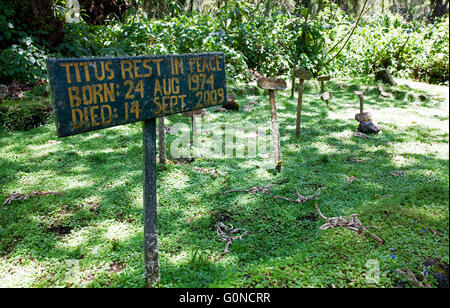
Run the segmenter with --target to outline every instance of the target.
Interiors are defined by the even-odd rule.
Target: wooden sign
[[[148,286],[153,286],[159,279],[157,219],[156,170],[156,118],[178,113],[193,111],[222,104],[226,101],[226,79],[223,53],[203,53],[199,54],[106,58],[66,59],[51,59],[47,61],[53,104],[57,119],[57,132],[59,137],[63,137],[105,128],[139,121],[143,121],[143,185],[145,273]]]
[[[48,59],[48,65],[49,77],[52,90],[52,99],[57,118],[58,136],[62,137],[129,123],[190,111],[223,104],[226,99],[226,86],[224,58],[222,53],[205,53],[201,54],[173,55],[111,58],[61,59]]]

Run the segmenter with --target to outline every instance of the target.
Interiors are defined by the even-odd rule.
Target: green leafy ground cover
[[[372,81],[360,79],[329,83],[328,87],[333,93],[332,112],[320,100],[316,82],[308,82],[304,99],[304,113],[301,141],[295,138],[296,97],[291,99],[288,91],[278,93],[277,99],[283,158],[283,172],[278,174],[257,166],[257,159],[201,158],[189,163],[170,163],[166,170],[158,169],[158,205],[161,287],[375,287],[414,286],[396,270],[411,269],[419,281],[423,280],[421,272],[434,270],[423,265],[428,259],[448,263],[449,239],[449,165],[448,102],[433,94],[423,102],[418,99],[420,92],[403,87],[387,89],[396,94],[390,99],[379,98],[375,86],[369,88],[366,109],[371,110],[382,129],[380,135],[364,139],[353,135],[357,124],[353,115],[358,112],[358,99],[352,92]],[[144,287],[142,184],[142,135],[140,122],[62,139],[55,138],[55,124],[51,123],[25,132],[10,132],[0,129],[0,203],[13,192],[47,191],[62,192],[65,196],[41,196],[0,206],[0,287]],[[319,192],[318,204],[325,216],[347,216],[357,212],[363,224],[377,226],[374,232],[386,241],[379,247],[372,238],[344,229],[318,230],[324,222],[316,213],[313,200],[301,205],[271,197],[276,195],[295,198],[295,190],[306,196]],[[269,126],[270,116],[267,94],[261,91],[252,92],[238,86],[232,86],[242,106],[253,99],[258,101],[254,111],[218,113],[209,110],[203,122],[239,123],[246,121]],[[230,253],[223,255],[225,243],[219,241],[215,226],[221,222],[248,230],[247,234],[230,247]],[[368,284],[365,278],[368,270],[365,263],[371,259],[379,261],[381,276],[378,284]],[[227,190],[272,185],[272,195],[240,193],[221,194]],[[168,125],[178,122],[189,123],[189,119],[177,114],[168,118]],[[213,176],[202,173],[200,168],[220,171],[227,174]],[[404,171],[404,176],[393,176],[391,172]],[[177,136],[167,135],[168,145]],[[434,278],[428,273],[428,280],[436,286]]]

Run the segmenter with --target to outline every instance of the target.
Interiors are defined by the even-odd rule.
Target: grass
[[[354,136],[356,125],[354,114],[358,112],[358,100],[353,91],[373,81],[364,78],[327,83],[333,93],[332,112],[318,98],[318,84],[307,81],[301,139],[295,139],[296,98],[291,98],[288,91],[278,93],[277,100],[283,159],[283,172],[279,174],[257,166],[258,159],[200,158],[190,163],[170,163],[166,169],[158,169],[158,216],[161,287],[377,287],[414,286],[396,270],[411,269],[419,281],[423,280],[421,272],[434,270],[424,264],[428,259],[448,263],[449,225],[448,103],[434,96],[424,102],[415,102],[420,92],[403,87],[391,88],[396,98],[380,99],[374,87],[369,87],[366,109],[371,111],[382,129],[379,135],[364,139]],[[41,196],[0,206],[0,287],[144,287],[142,184],[142,139],[141,124],[137,123],[61,139],[56,139],[54,123],[24,132],[0,131],[0,204],[12,191],[26,193],[36,190],[63,192],[65,196]],[[358,213],[363,224],[377,226],[374,232],[386,241],[379,247],[372,238],[344,229],[318,230],[324,222],[315,212],[313,200],[299,206],[266,194],[221,193],[230,189],[244,189],[272,184],[272,194],[295,198],[295,190],[306,196],[321,191],[317,200],[322,212],[329,217]],[[207,113],[203,123],[241,123],[248,121],[260,125],[270,125],[268,94],[233,85],[230,90],[235,93],[241,106],[252,100],[257,100],[256,110],[249,112]],[[228,254],[223,254],[225,245],[217,236],[216,225],[221,222],[248,230],[247,235],[233,243]],[[365,265],[371,259],[377,260],[380,268],[380,282],[371,284],[364,279],[370,268]],[[189,119],[176,115],[168,118],[168,125],[178,122],[189,123]],[[199,168],[217,170],[226,173],[213,176],[202,173]],[[390,175],[397,170],[405,171],[404,177]],[[357,177],[350,185],[346,178],[352,176]],[[167,135],[167,144],[177,136]],[[432,274],[427,279],[436,285]]]

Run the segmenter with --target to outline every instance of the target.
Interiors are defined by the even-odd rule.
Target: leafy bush
[[[413,78],[434,83],[448,83],[449,73],[449,40],[448,17],[438,23],[427,25],[408,23],[399,16],[385,15],[363,22],[357,29],[350,42],[337,59],[334,64],[335,69],[344,75],[353,76],[372,74],[376,70],[383,68],[390,68],[394,74],[406,78]],[[336,37],[342,36],[351,25],[341,25],[332,30]]]
[[[389,68],[398,76],[423,80],[435,83],[448,83],[449,37],[448,18],[434,24],[408,23],[399,15],[372,16],[362,19],[349,43],[332,63],[327,64],[340,45],[328,54],[330,47],[345,38],[354,21],[331,2],[316,16],[308,16],[307,9],[295,14],[272,4],[277,1],[268,1],[261,7],[248,1],[231,0],[214,12],[177,13],[176,17],[168,17],[159,20],[149,19],[142,10],[135,10],[123,16],[122,21],[110,20],[104,25],[90,25],[82,21],[65,25],[63,42],[51,51],[58,57],[124,56],[206,52],[211,51],[225,52],[227,73],[229,80],[246,80],[250,77],[249,68],[267,76],[276,76],[289,73],[295,65],[305,67],[317,74],[324,72],[342,76],[352,76],[369,75],[381,68]],[[13,42],[0,53],[0,81],[16,79],[26,82],[46,78],[45,61],[48,50],[38,39],[36,33],[29,33],[20,27],[16,27],[12,19],[13,13],[4,5],[4,12],[0,14],[0,28],[3,32],[2,36]]]
[[[0,80],[12,79],[27,82],[35,82],[39,80],[46,79],[46,58],[47,58],[45,50],[40,46],[33,44],[33,41],[31,37],[22,38],[20,46],[15,44],[4,50],[0,54]]]
[[[19,7],[18,1],[11,1],[14,3],[0,3],[0,48],[2,49],[0,52],[0,82],[15,80],[19,80],[25,82],[35,82],[42,79],[46,79],[46,65],[45,63],[47,51],[37,36],[46,32],[44,31],[30,31],[26,25],[16,21],[17,13],[12,7]]]
[[[44,101],[39,102],[34,102],[15,104],[10,106],[4,107],[0,110],[0,123],[8,130],[16,130],[25,131],[39,126],[47,123],[51,116],[51,111],[52,109],[49,103]]]

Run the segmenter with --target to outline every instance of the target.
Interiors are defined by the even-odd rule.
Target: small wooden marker
[[[363,113],[364,107],[364,97],[366,94],[366,92],[364,91],[354,91],[354,94],[358,96],[359,96],[360,104],[360,113]]]
[[[322,93],[320,97],[322,101],[323,100],[326,103],[329,109],[333,109],[330,106],[328,101],[331,99],[332,95],[330,92],[325,92],[323,93]]]
[[[302,110],[302,102],[303,86],[304,80],[310,80],[312,77],[312,73],[305,69],[301,68],[295,71],[295,76],[299,78],[298,100],[297,112],[296,133],[296,137],[299,138],[300,136],[301,114]]]
[[[192,131],[193,135],[197,133],[197,127],[196,118],[200,117],[202,118],[205,116],[206,112],[206,110],[205,109],[201,109],[199,110],[191,111],[183,113],[183,116],[192,118]]]
[[[329,109],[332,109],[329,104],[329,100],[332,96],[330,92],[325,92],[325,81],[329,81],[330,80],[330,76],[326,75],[322,75],[317,78],[317,79],[320,83],[320,91],[321,95],[320,97],[327,105]]]
[[[325,89],[325,81],[329,81],[330,80],[330,76],[326,75],[322,75],[317,78],[317,79],[320,83],[320,92],[323,93],[324,93]]]
[[[385,98],[390,97],[390,94],[386,92],[385,88],[381,85],[379,85],[378,88],[379,91],[381,96]]]
[[[276,170],[278,173],[281,172],[281,154],[279,136],[279,129],[277,121],[276,107],[275,100],[275,90],[283,90],[287,88],[287,85],[285,81],[281,79],[269,78],[260,78],[257,82],[258,87],[268,90],[270,99],[271,111],[272,136],[274,147],[275,160]]]

